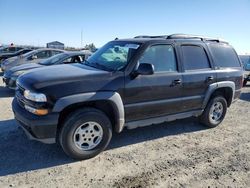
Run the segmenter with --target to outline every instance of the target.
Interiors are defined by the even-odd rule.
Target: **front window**
[[[170,45],[156,45],[152,46],[145,51],[139,60],[139,64],[146,63],[154,65],[154,71],[157,72],[172,72],[177,71],[177,68],[175,55],[173,47]]]
[[[140,44],[121,41],[114,41],[108,43],[101,48],[96,52],[87,60],[85,64],[91,66],[105,70],[111,71],[120,70],[124,68],[128,63],[135,53],[140,46]]]

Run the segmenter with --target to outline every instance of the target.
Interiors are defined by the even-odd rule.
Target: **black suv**
[[[130,129],[194,116],[199,118],[202,123],[210,127],[215,127],[221,123],[225,116],[227,109],[240,95],[243,79],[243,69],[240,61],[235,51],[227,42],[217,39],[189,35],[176,34],[165,36],[139,36],[132,39],[117,39],[108,43],[101,48],[87,60],[81,63],[53,66],[36,69],[20,76],[17,81],[18,88],[12,105],[15,117],[30,138],[46,143],[52,143],[59,142],[66,153],[70,156],[77,159],[87,159],[95,156],[105,149],[111,140],[112,132],[121,132],[124,127]]]

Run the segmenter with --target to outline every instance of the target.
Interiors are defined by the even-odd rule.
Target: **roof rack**
[[[144,35],[140,35],[133,38],[165,38],[165,39],[169,36],[167,35],[152,36]]]
[[[228,43],[228,42],[222,39],[216,38],[207,37],[198,35],[181,34],[180,34],[171,34],[173,35],[168,35],[167,39],[199,39],[203,41],[210,41],[217,42]]]
[[[149,36],[145,35],[133,37],[136,38],[156,38],[173,39],[197,39],[203,41],[209,41],[216,42],[227,43],[228,45],[228,42],[222,39],[216,38],[207,37],[198,35],[181,34],[173,34],[169,35],[165,35],[153,36]]]

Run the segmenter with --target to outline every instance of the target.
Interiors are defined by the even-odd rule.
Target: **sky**
[[[19,45],[25,45],[45,46],[47,42],[56,41],[64,42],[66,46],[75,47],[80,47],[93,42],[98,48],[114,38],[129,38],[138,35],[162,35],[178,33],[196,34],[222,38],[230,42],[239,54],[250,53],[250,0],[149,0],[0,0],[0,44],[8,44],[13,43]]]

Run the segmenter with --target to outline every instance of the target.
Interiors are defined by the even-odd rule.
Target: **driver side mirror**
[[[134,71],[133,76],[134,78],[139,75],[150,75],[154,74],[154,66],[151,64],[145,63],[141,63],[137,69],[137,70]]]

